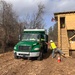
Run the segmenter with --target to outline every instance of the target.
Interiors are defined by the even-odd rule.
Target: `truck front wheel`
[[[39,57],[36,59],[40,60],[43,60],[43,52],[40,52]]]
[[[18,59],[18,57],[16,53],[14,53],[14,58],[17,59]]]

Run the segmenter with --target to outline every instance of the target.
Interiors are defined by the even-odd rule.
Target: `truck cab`
[[[23,33],[20,40],[14,47],[14,56],[15,58],[22,57],[28,57],[28,58],[32,57],[36,57],[40,60],[43,59],[43,54],[46,53],[48,48],[46,43],[44,42],[48,42],[48,38],[47,34],[44,33],[46,33],[45,30],[46,29],[24,29]]]

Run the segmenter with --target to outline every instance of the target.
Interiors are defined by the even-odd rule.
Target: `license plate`
[[[29,54],[24,54],[23,57],[25,57],[29,56]]]

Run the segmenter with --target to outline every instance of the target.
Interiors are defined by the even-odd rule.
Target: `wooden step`
[[[66,38],[66,35],[60,35],[60,37],[65,37],[62,39]]]
[[[60,34],[66,34],[64,30],[64,32],[62,31],[61,30],[62,33]]]
[[[63,45],[60,47],[64,48],[67,48],[69,46],[66,44],[65,43],[63,47]]]
[[[62,28],[64,29],[61,29],[61,34],[60,32],[61,36],[60,34],[61,44],[62,51],[65,53],[65,56],[69,56],[69,49],[68,45],[69,47],[68,41],[67,32],[66,28]]]
[[[68,48],[64,48],[61,50],[68,51],[70,50]]]

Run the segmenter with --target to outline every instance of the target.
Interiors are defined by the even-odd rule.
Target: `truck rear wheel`
[[[43,52],[40,52],[39,57],[38,56],[37,60],[43,60]]]

